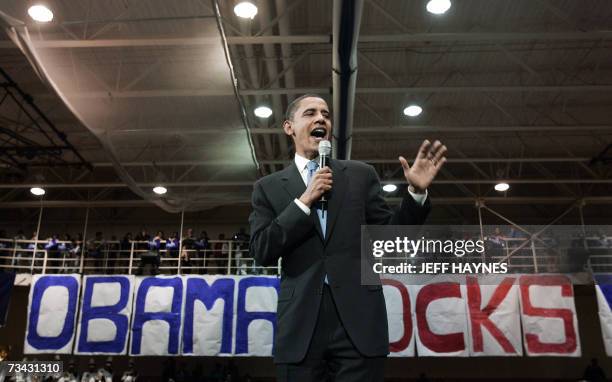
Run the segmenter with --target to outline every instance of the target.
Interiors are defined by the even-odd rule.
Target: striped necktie
[[[325,239],[326,230],[327,214],[324,213],[320,208],[316,208],[316,212],[318,216],[323,236]],[[315,161],[309,161],[307,164],[308,173],[307,176],[307,184],[309,184],[312,178],[319,167],[318,163]],[[328,276],[326,274],[324,282],[327,284],[329,284]]]

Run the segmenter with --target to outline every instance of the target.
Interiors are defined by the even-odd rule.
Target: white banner
[[[80,313],[77,329],[77,336],[74,354],[84,355],[103,354],[126,354],[128,341],[128,331],[132,314],[132,303],[134,280],[134,276],[126,275],[107,276],[103,275],[88,275],[83,277],[83,292],[80,307]]]
[[[452,356],[465,357],[469,355],[469,344],[467,316],[465,305],[465,290],[458,281],[441,281],[422,285],[413,285],[409,287],[411,299],[415,302],[413,316],[416,328],[416,348],[419,356]]]
[[[595,277],[596,285],[596,290],[598,305],[598,313],[601,327],[603,342],[605,347],[606,353],[609,357],[612,357],[612,274],[605,275],[598,275]]]
[[[31,287],[28,314],[28,323],[24,348],[24,353],[127,354],[135,356],[167,355],[204,356],[269,356],[273,354],[273,338],[276,325],[276,308],[279,278],[270,276],[176,276],[138,277],[118,275],[84,276],[81,297],[80,275],[39,275],[34,277]],[[391,356],[401,357],[424,356],[521,356],[524,342],[527,355],[580,356],[580,347],[572,285],[565,276],[551,275],[488,278],[465,277],[433,280],[423,285],[409,285],[409,281],[399,278],[383,280],[387,308]],[[612,322],[609,304],[605,305],[604,293],[598,288],[603,334],[609,347]]]
[[[52,353],[57,354],[70,354],[73,347],[77,307],[79,296],[81,276],[76,274],[53,276],[37,275],[33,276],[29,297],[28,313],[24,349],[24,354]]]
[[[398,357],[415,357],[415,340],[414,331],[413,306],[407,286],[399,281],[390,279],[387,279],[383,281],[383,290],[385,298],[387,313],[389,337],[391,356]]]
[[[521,356],[523,352],[522,347],[519,308],[518,286],[514,277],[484,276],[486,277],[467,277],[465,286],[467,299],[466,305],[469,317],[470,356]]]
[[[573,286],[570,279],[562,275],[524,275],[519,278],[520,291],[521,317],[526,355],[531,356],[563,356],[580,357],[581,353],[573,291]]]
[[[183,280],[182,276],[159,276],[157,277],[138,277],[135,282],[134,313],[132,321],[129,354],[133,356],[158,355],[180,355],[180,337],[182,325],[182,318],[184,295]]]

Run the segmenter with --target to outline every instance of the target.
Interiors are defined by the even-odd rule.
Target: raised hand
[[[431,183],[446,160],[445,154],[447,150],[446,146],[437,140],[432,145],[429,140],[424,140],[411,167],[404,157],[400,156],[399,160],[403,168],[403,172],[406,180],[414,189],[413,192],[420,193],[424,193]]]

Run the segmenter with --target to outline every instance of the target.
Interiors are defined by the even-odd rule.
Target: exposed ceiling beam
[[[490,85],[486,86],[450,86],[414,87],[379,87],[357,88],[357,93],[364,94],[373,94],[396,93],[406,94],[423,93],[462,93],[466,92],[471,93],[489,92],[494,93],[505,92],[571,92],[594,91],[612,91],[612,85],[560,85],[540,86],[518,85],[514,86],[498,85]]]
[[[582,131],[597,131],[612,130],[612,124],[608,125],[505,125],[497,126],[493,125],[473,126],[433,125],[376,126],[356,127],[353,129],[354,133],[365,134],[400,134],[440,132],[461,133],[484,132],[528,132],[561,131],[575,132]],[[123,135],[206,135],[235,134],[244,134],[244,129],[228,128],[207,128],[200,128],[160,129],[154,128],[109,130],[108,134],[112,136]],[[254,135],[285,135],[284,131],[279,128],[267,128],[265,129],[254,129],[250,132]],[[64,131],[71,138],[93,137],[92,133],[88,131]]]
[[[69,92],[65,93],[67,97],[77,97],[81,99],[104,99],[113,98],[117,99],[134,98],[180,97],[229,97],[233,96],[233,92],[229,89],[219,89],[207,88],[205,89],[162,89],[140,90],[109,92],[102,91],[96,92]],[[240,90],[241,95],[248,96],[281,95],[285,94],[290,95],[299,95],[311,92],[329,94],[331,89],[325,88],[276,88],[274,89],[246,89]],[[44,93],[40,94],[34,94],[35,99],[55,99],[57,95],[49,93]]]
[[[533,125],[519,126],[513,125],[503,126],[455,126],[449,125],[445,126],[441,125],[437,126],[433,125],[410,125],[355,127],[353,131],[360,134],[397,134],[418,133],[441,132],[463,132],[467,133],[478,132],[529,132],[552,131],[577,131],[612,130],[612,124],[608,125]],[[110,135],[121,134],[154,134],[175,135],[179,134],[192,135],[214,135],[232,133],[244,133],[244,130],[216,129],[200,128],[202,129],[182,129],[178,130],[160,129],[150,129],[110,131]],[[251,133],[255,135],[281,135],[285,134],[283,130],[279,128],[274,128],[270,129],[253,129]]]
[[[412,42],[476,42],[547,41],[598,41],[612,38],[612,31],[602,30],[583,32],[578,31],[566,32],[470,32],[430,33],[414,33],[365,35],[359,36],[359,43]],[[57,40],[35,41],[33,46],[43,48],[81,48],[104,47],[164,46],[218,45],[218,37],[186,37],[184,38],[154,38],[132,39],[103,39],[81,40]],[[263,36],[228,36],[228,45],[263,44],[332,44],[331,35],[325,34],[313,35]],[[11,40],[0,41],[0,48],[9,49],[17,48]]]
[[[393,127],[383,126],[359,127],[354,129],[354,133],[367,134],[395,134],[418,133],[440,132],[451,133],[464,132],[464,133],[487,132],[531,132],[554,131],[573,131],[608,130],[612,129],[612,125],[561,125],[557,126],[553,125],[539,126],[466,126],[440,126],[418,125],[405,125],[401,126],[391,126]]]
[[[463,158],[448,158],[447,163],[455,164],[470,163],[574,163],[585,164],[593,159],[589,157],[536,157],[514,158],[492,157],[482,157],[474,158],[467,157]],[[127,167],[138,167],[145,166],[156,167],[179,166],[209,166],[234,165],[249,165],[253,162],[243,161],[229,160],[186,160],[164,161],[144,161],[122,162],[122,166]],[[394,164],[398,163],[398,159],[353,158],[356,160],[372,164]],[[277,160],[260,160],[260,164],[271,165],[287,165],[292,161],[279,159]],[[112,162],[92,162],[94,168],[112,167]],[[27,167],[36,168],[43,168],[50,166],[46,164],[31,164]],[[0,169],[10,167],[7,165],[0,165]]]
[[[536,203],[541,204],[557,204],[566,205],[573,202],[576,202],[576,198],[566,197],[482,197],[478,198],[464,197],[438,197],[432,196],[432,201],[437,205],[474,205],[478,200],[488,205],[495,205],[499,204],[510,205],[528,205]],[[149,208],[155,206],[149,202],[144,200],[128,200],[88,201],[58,200],[47,200],[43,202],[43,208],[110,208],[143,207]],[[41,207],[40,201],[22,201],[18,202],[0,202],[0,209],[37,208]],[[612,204],[612,197],[601,196],[603,197],[586,197],[581,199],[586,204],[596,205],[601,204]],[[233,205],[240,204],[249,206],[251,202],[250,198],[239,198],[227,203]],[[395,197],[384,198],[389,204],[399,204],[402,199]]]
[[[612,125],[586,125],[582,126],[572,125],[566,125],[556,126],[552,125],[542,126],[439,126],[417,125],[406,125],[402,126],[394,126],[390,127],[386,126],[357,127],[352,131],[359,134],[396,134],[419,133],[441,132],[450,133],[498,132],[531,132],[554,131],[569,131],[612,130]],[[283,133],[281,130],[279,133]]]
[[[78,208],[92,207],[96,208],[103,207],[113,208],[136,207],[155,207],[155,205],[145,200],[118,200],[96,201],[86,201],[64,200],[46,200],[42,203],[45,208],[69,208],[67,207]],[[41,201],[20,201],[18,202],[0,202],[0,209],[23,208],[41,208]]]
[[[123,188],[128,187],[124,184],[119,182],[102,182],[98,183],[61,183],[47,184],[43,183],[19,184],[0,184],[0,189],[43,187],[49,189],[74,188]],[[589,178],[585,179],[569,178],[533,178],[529,179],[509,179],[504,181],[510,184],[612,184],[612,179],[597,179]],[[189,181],[187,182],[164,182],[164,186],[169,187],[252,187],[255,181]],[[496,179],[441,179],[434,181],[434,184],[495,184],[500,181]],[[405,179],[388,179],[381,181],[381,184],[401,184],[405,183]],[[137,183],[137,186],[145,188],[159,185],[159,182],[150,183],[144,182],[142,183]]]
[[[155,46],[155,47],[172,46],[218,45],[220,40],[216,37],[186,37],[182,38],[150,38],[128,39],[107,39],[85,40],[55,40],[33,41],[34,47],[39,48],[102,48],[125,47],[138,47]],[[331,35],[295,35],[293,36],[249,36],[243,37],[235,36],[231,36],[227,38],[228,45],[244,45],[261,44],[290,43],[294,44],[331,43]],[[0,41],[0,49],[17,48],[10,40]]]
[[[510,179],[504,180],[505,183],[512,184],[612,184],[612,179],[577,179],[540,178],[536,179]],[[455,179],[449,180],[443,179],[445,180],[435,180],[433,184],[451,184],[453,185],[458,183],[463,184],[497,184],[501,180],[495,179]],[[405,183],[405,179],[391,179],[387,180],[382,180],[380,184],[400,184]]]
[[[535,157],[527,158],[507,158],[491,157],[471,158],[467,157],[465,158],[448,158],[445,163],[521,163],[540,162],[538,163],[551,162],[561,163],[572,162],[588,162],[593,158],[587,157],[547,157],[539,158]],[[121,165],[130,167],[147,166],[194,166],[217,165],[236,164],[236,160],[214,160],[208,161],[204,160],[196,161],[192,161],[186,160],[186,161],[124,162]],[[397,158],[391,159],[353,158],[356,160],[372,164],[389,164],[398,163]],[[292,160],[261,160],[260,163],[272,165],[278,165],[289,164]],[[98,162],[93,164],[94,167],[112,167],[111,162]],[[244,162],[244,164],[249,164],[249,162]]]
[[[406,87],[361,87],[356,89],[356,94],[420,94],[443,93],[501,93],[534,92],[612,92],[612,85],[560,85],[540,86],[518,85],[489,85],[487,86],[456,86]],[[69,98],[90,99],[118,99],[172,97],[208,97],[233,96],[232,91],[223,89],[152,89],[150,90],[114,91],[80,92],[68,92],[64,94]],[[323,94],[331,94],[331,88],[272,88],[270,89],[240,89],[241,96],[249,96],[282,95]],[[46,93],[35,95],[36,98],[55,98],[53,94]]]
[[[484,42],[515,41],[526,41],[537,40],[546,41],[591,40],[610,39],[612,36],[612,31],[604,30],[600,31],[578,32],[528,32],[520,33],[511,32],[507,33],[501,32],[462,32],[440,33],[415,33],[395,34],[363,35],[359,37],[359,43],[366,43],[403,42],[469,42],[480,41]]]

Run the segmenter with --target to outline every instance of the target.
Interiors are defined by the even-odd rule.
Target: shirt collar
[[[294,161],[296,166],[301,173],[306,167],[308,162],[310,162],[310,160],[298,154],[295,154]],[[316,158],[312,160],[316,160],[318,158]]]

